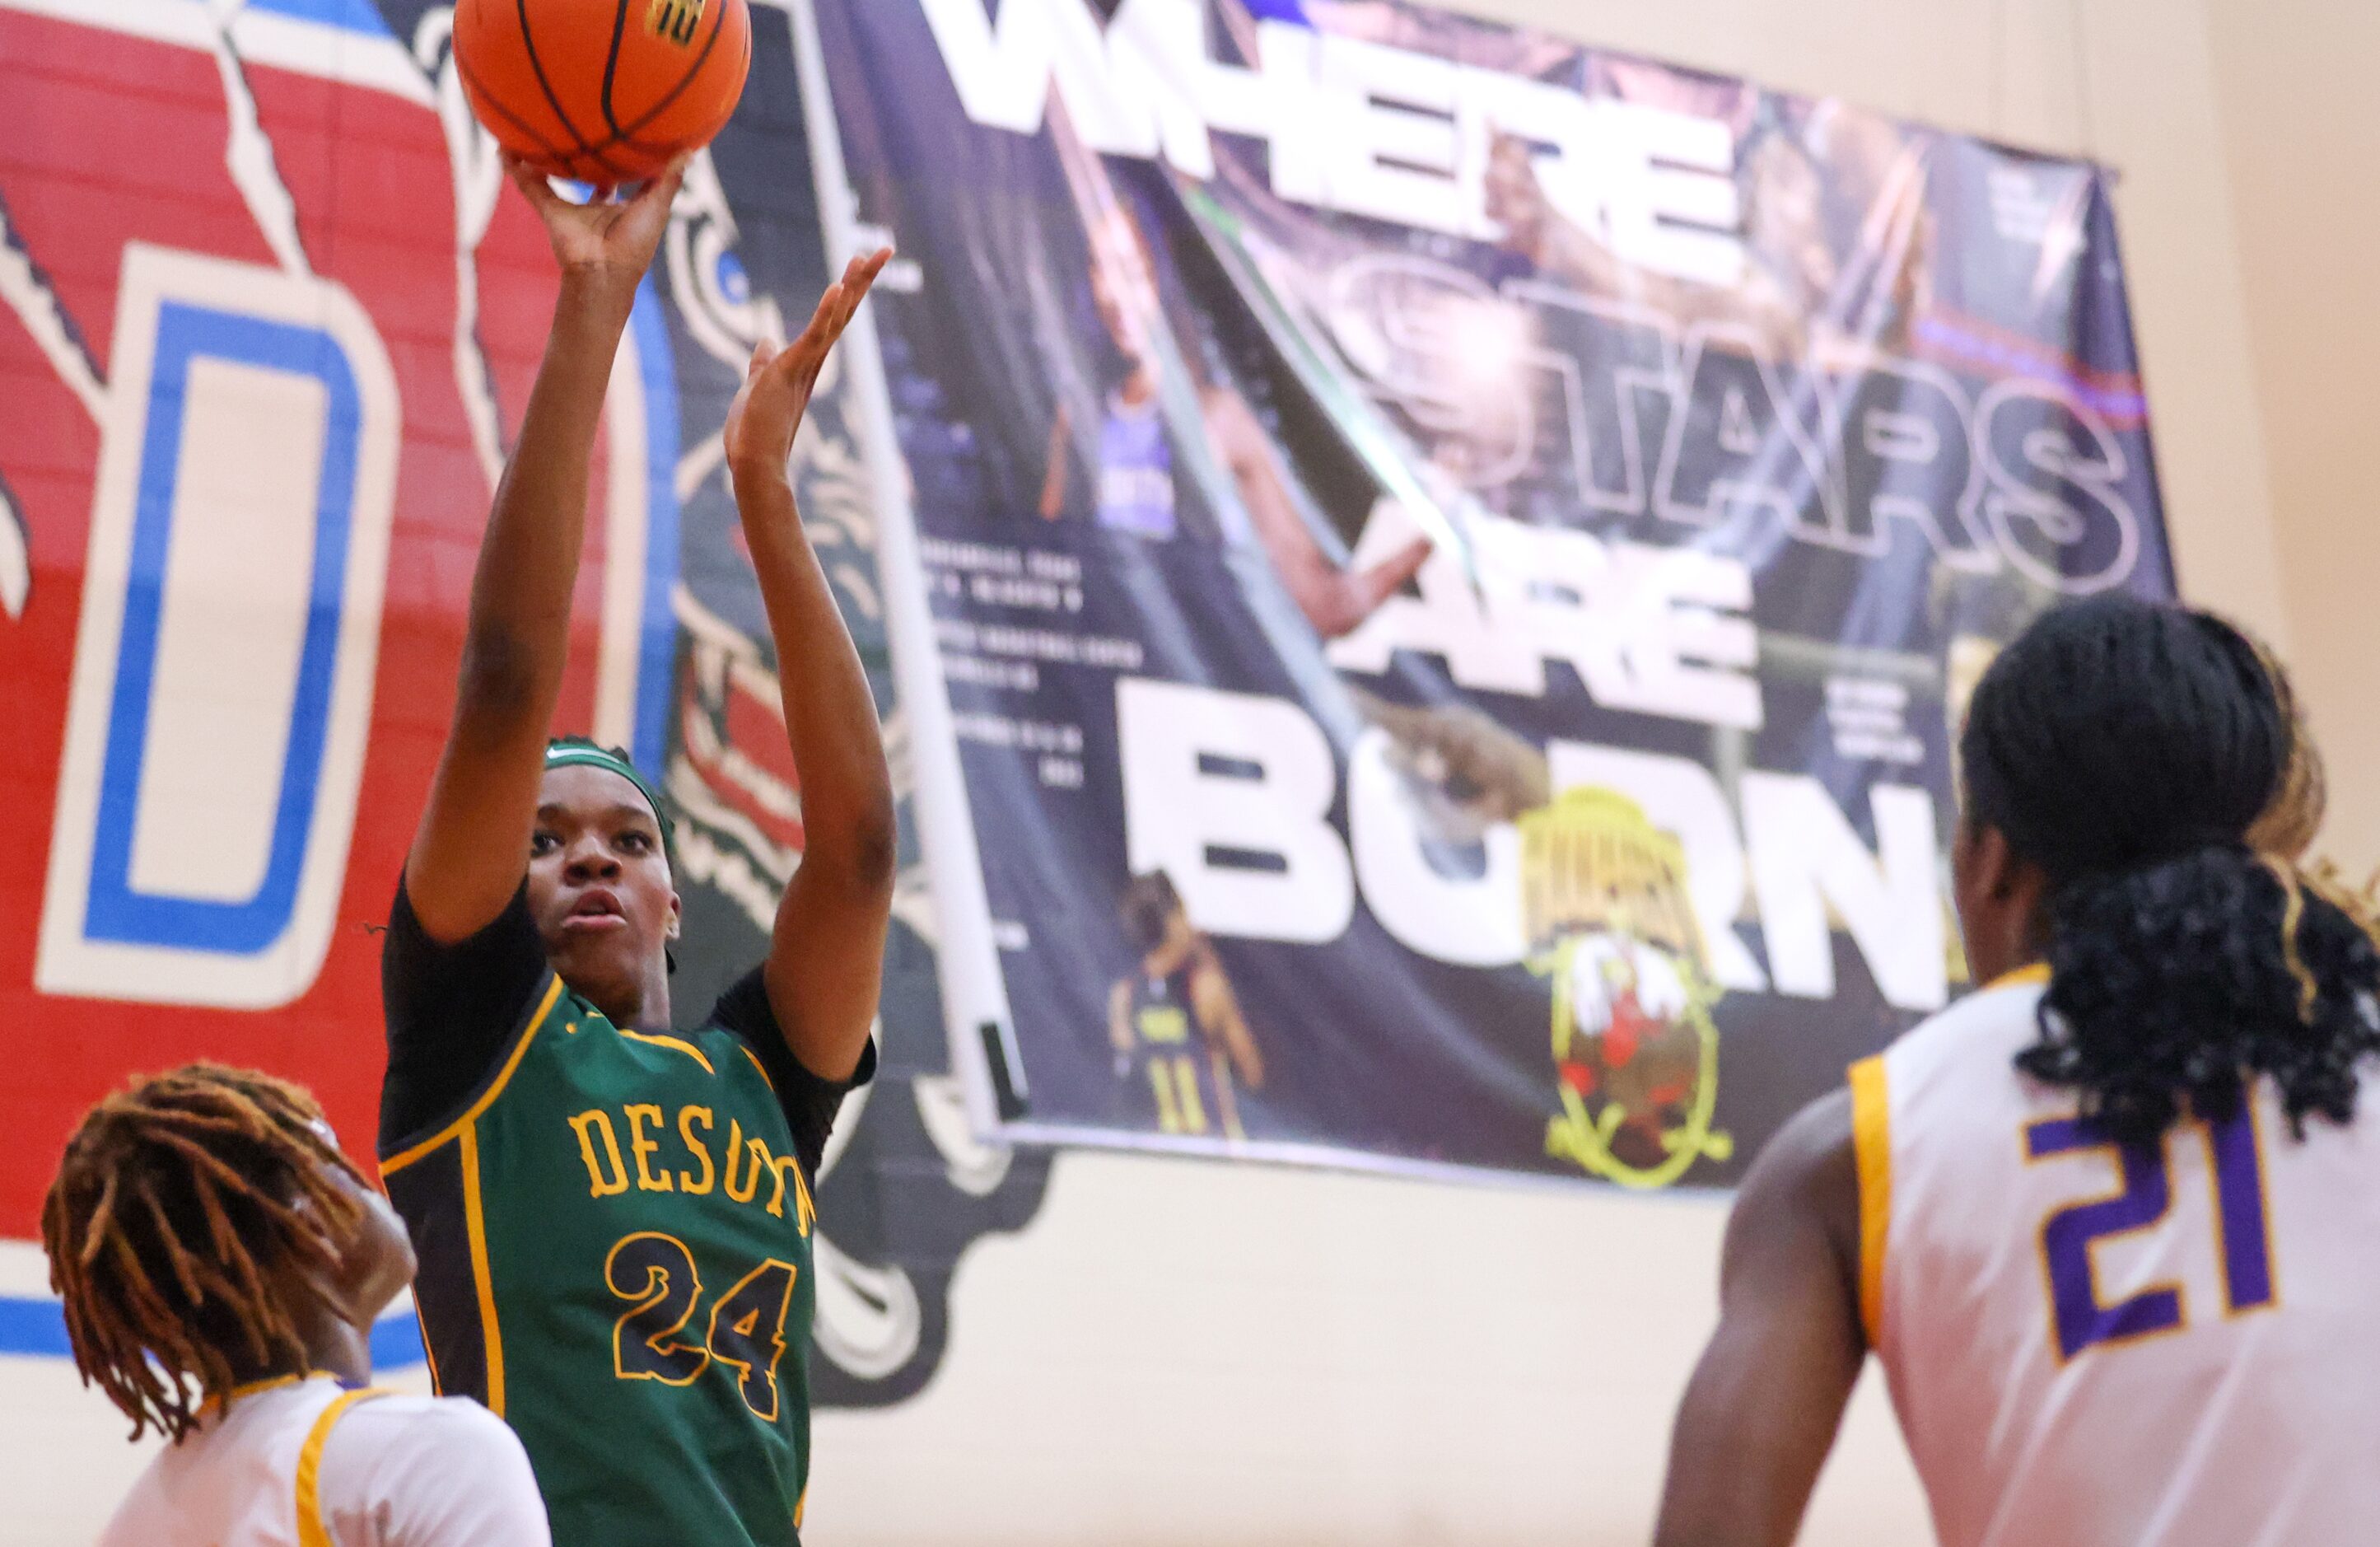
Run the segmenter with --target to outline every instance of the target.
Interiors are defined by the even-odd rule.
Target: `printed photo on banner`
[[[820,0],[830,83],[862,219],[896,239],[920,283],[883,304],[879,331],[1014,1036],[982,1077],[1006,1090],[1005,1137],[1400,1169],[1520,1173],[1647,1187],[1727,1184],[1783,1117],[1966,982],[1945,892],[1954,735],[1967,695],[2000,644],[2058,596],[2172,588],[2146,420],[2104,174],[1858,109],[1378,0]]]

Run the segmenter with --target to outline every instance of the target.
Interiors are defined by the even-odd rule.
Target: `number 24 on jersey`
[[[615,1375],[624,1380],[655,1380],[670,1385],[690,1385],[714,1358],[738,1371],[740,1395],[747,1407],[762,1421],[775,1421],[781,1402],[775,1367],[786,1349],[783,1326],[798,1271],[794,1265],[772,1259],[762,1262],[721,1296],[711,1309],[706,1336],[698,1344],[682,1336],[698,1309],[702,1287],[689,1250],[673,1236],[645,1230],[625,1237],[613,1246],[605,1264],[605,1283],[614,1296],[632,1304],[614,1326]]]

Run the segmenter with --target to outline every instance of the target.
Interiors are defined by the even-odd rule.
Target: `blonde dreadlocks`
[[[325,1135],[318,1104],[300,1088],[259,1073],[197,1064],[137,1082],[92,1108],[70,1139],[42,1210],[43,1238],[79,1370],[134,1421],[134,1440],[152,1425],[177,1442],[193,1428],[207,1402],[225,1396],[241,1377],[302,1367],[308,1355],[295,1316],[308,1270],[332,1274],[361,1222],[363,1205],[340,1181],[362,1178]]]

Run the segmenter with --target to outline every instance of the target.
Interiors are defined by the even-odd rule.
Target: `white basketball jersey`
[[[1862,1308],[1945,1547],[2311,1547],[2380,1539],[2380,1088],[2366,1090],[2363,1120],[2346,1129],[2314,1118],[2298,1141],[2267,1082],[2231,1125],[2180,1124],[2155,1152],[2123,1153],[2075,1122],[2076,1096],[2020,1075],[2011,1060],[2035,1039],[2044,971],[2007,979],[1932,1018],[1851,1073],[1862,1217]]]
[[[472,1401],[346,1390],[327,1374],[246,1389],[184,1440],[161,1450],[113,1517],[99,1547],[549,1547],[546,1517],[524,1450],[504,1423]]]

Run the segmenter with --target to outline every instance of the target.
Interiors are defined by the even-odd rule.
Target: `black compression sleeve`
[[[545,980],[548,963],[528,906],[526,882],[503,914],[477,933],[453,944],[441,944],[425,933],[401,882],[384,938],[382,977],[389,1054],[380,1115],[380,1151],[385,1156],[433,1131],[460,1113],[493,1069]]]
[[[741,1039],[767,1070],[788,1120],[805,1175],[814,1179],[843,1099],[874,1078],[879,1054],[871,1038],[851,1079],[841,1082],[826,1080],[808,1070],[793,1054],[781,1030],[767,995],[762,968],[756,968],[721,994],[709,1021]]]

